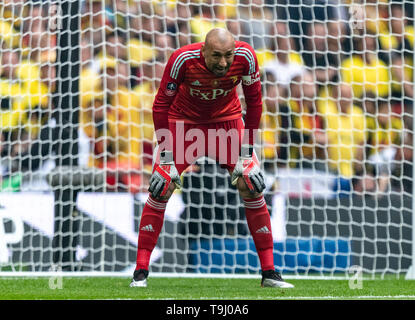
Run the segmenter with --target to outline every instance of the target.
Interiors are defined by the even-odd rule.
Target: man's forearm
[[[154,128],[156,136],[157,142],[161,150],[172,150],[172,134],[169,129],[168,114],[168,108],[162,109],[153,108],[153,118]]]
[[[246,107],[245,124],[246,133],[243,139],[242,144],[246,144],[253,145],[255,141],[257,132],[259,127],[260,121],[262,114],[262,102],[261,85],[260,81],[255,81],[254,83],[247,85],[243,86],[243,89]]]
[[[262,104],[260,105],[252,106],[248,106],[247,109],[245,117],[245,134],[243,138],[242,144],[245,144],[252,145],[255,143],[257,131],[258,131],[260,121],[262,113]]]

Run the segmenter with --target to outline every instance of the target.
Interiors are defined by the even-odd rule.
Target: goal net
[[[263,112],[256,150],[266,177],[265,198],[271,217],[276,269],[289,276],[343,276],[356,268],[370,275],[406,274],[414,263],[413,232],[413,165],[414,31],[412,1],[326,0],[279,1],[265,0],[146,0],[96,0],[40,1],[6,0],[0,3],[0,99],[1,103],[0,120],[0,274],[40,273],[55,270],[131,274],[135,266],[140,215],[148,196],[147,187],[152,168],[155,139],[152,117],[152,104],[167,60],[174,50],[191,43],[202,41],[212,27],[228,28],[236,39],[249,43],[256,51],[262,82]],[[167,207],[163,229],[150,263],[150,272],[203,275],[258,275],[260,267],[252,238],[247,227],[243,203],[226,170],[208,158],[201,158],[182,174],[182,190],[176,190]],[[239,91],[243,110],[245,106],[243,92]]]

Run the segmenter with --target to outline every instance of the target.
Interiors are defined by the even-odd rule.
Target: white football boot
[[[261,287],[269,287],[288,288],[294,288],[294,285],[288,283],[283,280],[280,273],[273,270],[269,270],[262,272],[262,276]]]
[[[130,284],[130,287],[147,287],[147,278],[149,273],[148,270],[142,269],[138,269],[140,270],[135,270],[134,273],[133,278]]]

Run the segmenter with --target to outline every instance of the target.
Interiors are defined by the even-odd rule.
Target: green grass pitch
[[[148,278],[148,288],[129,288],[130,278],[118,277],[61,277],[61,289],[57,280],[46,277],[31,278],[27,277],[0,277],[0,300],[92,300],[117,299],[140,300],[148,299],[155,300],[241,300],[294,300],[298,299],[339,300],[371,299],[415,300],[415,281],[391,276],[381,280],[363,279],[361,288],[350,289],[348,280],[322,280],[292,279],[286,280],[296,286],[292,289],[260,288],[260,279],[183,278],[164,278],[158,277]]]

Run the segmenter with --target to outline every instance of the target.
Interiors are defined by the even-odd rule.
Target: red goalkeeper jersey
[[[260,119],[262,111],[262,102],[260,76],[256,55],[252,47],[245,42],[235,41],[235,58],[226,75],[222,77],[218,77],[208,69],[201,51],[202,43],[197,43],[185,46],[175,51],[171,56],[166,66],[153,106],[153,119],[156,131],[160,129],[168,129],[168,121],[180,121],[197,124],[219,122],[241,118],[242,114],[241,105],[236,88],[241,82],[247,107],[245,119],[245,129],[258,129]],[[252,143],[251,136],[248,142]]]

